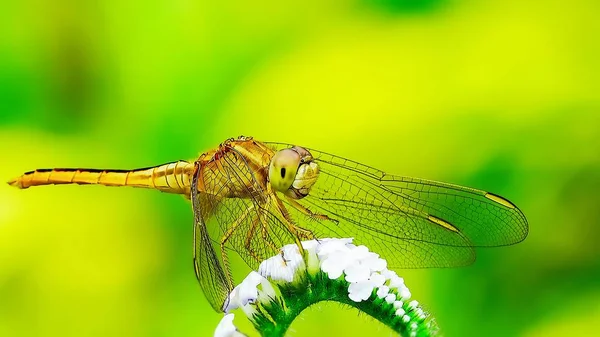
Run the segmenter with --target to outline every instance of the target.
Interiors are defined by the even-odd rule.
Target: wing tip
[[[508,200],[498,195],[488,192],[486,192],[484,196],[488,199],[500,204],[508,208],[512,209],[516,209],[518,207],[517,206]]]

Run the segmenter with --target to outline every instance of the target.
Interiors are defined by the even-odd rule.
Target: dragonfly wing
[[[194,234],[194,256],[193,260],[195,273],[201,287],[205,296],[215,311],[222,312],[227,305],[228,295],[233,289],[231,278],[229,271],[224,268],[221,261],[216,252],[210,237],[204,220],[211,203],[210,196],[197,193],[197,183],[193,182],[192,199],[195,219]]]
[[[414,233],[402,232],[396,228],[392,232],[384,228],[388,226],[401,227],[408,222],[412,222],[414,227],[419,225],[419,219],[411,218],[407,216],[393,212],[387,212],[374,206],[365,207],[346,202],[339,202],[333,203],[311,194],[299,202],[314,213],[327,216],[332,220],[312,218],[298,211],[288,203],[287,207],[293,219],[299,226],[309,230],[318,238],[337,237],[335,238],[352,237],[356,245],[365,245],[386,259],[390,267],[397,268],[421,268],[465,266],[475,261],[475,253],[474,249],[463,236],[456,234],[449,235],[454,243],[462,243],[464,246],[456,246],[442,245],[417,239],[420,235]]]
[[[236,227],[231,233],[226,246],[239,254],[250,267],[256,269],[261,261],[277,254],[284,245],[295,242],[295,236],[284,223],[286,221],[283,214],[276,206],[273,195],[269,195],[265,188],[257,179],[258,174],[245,162],[244,158],[233,149],[220,157],[218,174],[222,176],[222,180],[227,181],[229,186],[233,186],[247,198],[224,198],[215,209],[214,217],[222,234],[232,230],[233,223]]]
[[[278,254],[283,246],[295,242],[294,234],[283,224],[282,216],[271,202],[263,204],[246,199],[232,198],[222,199],[215,210],[213,219],[216,223],[216,227],[222,228],[219,235],[222,237],[229,231],[227,240],[225,244],[225,248],[236,252],[250,268],[257,269],[260,263],[266,259]]]
[[[475,257],[473,247],[508,245],[522,241],[527,235],[527,222],[522,212],[508,200],[493,194],[478,190],[454,185],[419,179],[389,175],[377,169],[327,153],[309,149],[319,166],[321,174],[308,196],[300,201],[304,205],[316,213],[323,213],[339,222],[322,221],[318,224],[305,221],[320,236],[354,236],[358,244],[368,244],[383,255],[395,267],[445,267],[469,264]],[[284,148],[287,144],[275,144],[277,149]]]
[[[283,245],[295,242],[294,236],[283,223],[283,215],[275,208],[271,198],[265,190],[264,185],[258,181],[258,174],[233,147],[219,154],[219,158],[206,164],[195,178],[194,186],[204,186],[204,193],[197,193],[197,188],[192,188],[192,200],[194,200],[194,210],[197,218],[195,230],[195,266],[197,275],[204,292],[215,310],[219,310],[228,293],[232,290],[232,279],[228,263],[230,250],[235,251],[247,265],[255,270],[264,259],[278,254]],[[227,197],[233,195],[245,197]]]

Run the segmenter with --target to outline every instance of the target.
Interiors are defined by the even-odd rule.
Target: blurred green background
[[[433,313],[446,336],[542,336],[593,335],[600,326],[600,116],[600,4],[597,0],[537,1],[380,0],[269,2],[127,1],[23,1],[3,2],[0,20],[0,178],[7,180],[33,168],[66,167],[134,168],[194,157],[227,138],[245,134],[263,140],[290,142],[331,152],[395,173],[451,182],[488,190],[507,197],[523,209],[531,225],[527,241],[512,247],[481,250],[474,266],[456,269],[400,271],[415,297]],[[191,264],[192,216],[190,204],[181,197],[146,190],[67,186],[38,188],[22,191],[0,184],[0,336],[209,336],[222,316],[211,311],[196,282]],[[305,312],[293,325],[290,335],[392,335],[386,327],[337,304],[320,304]],[[241,314],[235,320],[247,332],[252,330]],[[235,268],[240,276],[249,271],[239,264]]]

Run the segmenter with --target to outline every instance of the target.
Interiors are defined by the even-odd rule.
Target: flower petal
[[[384,285],[380,287],[379,287],[377,291],[377,295],[378,297],[383,299],[384,298],[389,294],[389,287]]]
[[[346,282],[360,282],[369,280],[370,274],[370,269],[366,266],[356,263],[350,265],[344,269],[345,277]]]
[[[381,287],[385,282],[385,277],[382,275],[376,272],[375,272],[370,275],[369,279],[372,283],[374,287]]]
[[[239,337],[244,335],[239,332],[233,323],[234,314],[226,314],[221,320],[217,326],[214,333],[214,337]]]
[[[348,289],[350,299],[356,302],[360,302],[366,300],[370,297],[372,293],[374,288],[369,281],[361,281],[363,282],[351,283]]]

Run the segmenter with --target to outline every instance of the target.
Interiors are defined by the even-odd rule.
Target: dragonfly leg
[[[254,250],[251,246],[251,242],[255,235],[255,231],[258,224],[258,217],[256,217],[253,221],[247,236],[245,242],[244,246],[252,258],[253,258],[260,263],[260,259],[256,254]]]
[[[270,238],[268,234],[267,228],[265,224],[264,223],[261,227],[261,234],[263,239],[270,247],[272,249],[275,251],[281,250],[280,249],[280,248],[276,246]]]
[[[340,222],[339,221],[331,218],[326,215],[314,213],[294,199],[291,198],[287,196],[285,196],[288,203],[303,214],[311,218],[312,219],[324,221],[332,221],[336,223]]]
[[[304,250],[300,239],[313,239],[314,235],[311,231],[300,227],[295,225],[289,214],[289,213],[281,201],[277,196],[273,196],[273,200],[275,200],[276,205],[279,209],[285,224],[290,232],[294,237],[295,242],[301,254],[304,254]]]
[[[227,242],[238,228],[243,221],[247,218],[249,213],[254,209],[254,204],[246,209],[242,215],[231,225],[221,238],[220,243],[221,254],[224,266],[226,270],[229,270],[229,265],[227,253],[225,249],[225,245]]]
[[[294,225],[294,230],[299,237],[303,239],[310,240],[315,239],[315,236],[313,232],[304,228],[300,227]]]
[[[267,245],[274,251],[278,251],[279,250],[282,257],[283,262],[286,263],[286,262],[283,251],[273,243],[268,234],[268,232],[266,224],[262,221],[261,220],[262,225],[261,226],[261,234],[262,238]]]
[[[326,215],[318,214],[314,213],[304,206],[297,201],[291,198],[286,196],[286,200],[290,203],[290,205],[303,214],[309,217],[309,218],[321,221],[332,221],[338,223],[339,221],[331,218]],[[312,231],[303,228],[298,226],[294,226],[296,229],[297,233],[301,238],[311,240],[317,238]]]

